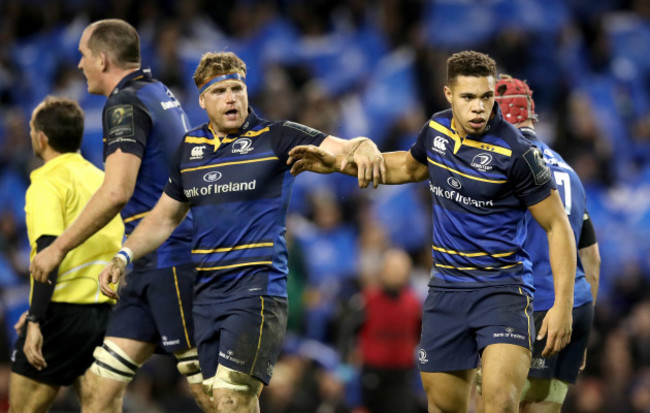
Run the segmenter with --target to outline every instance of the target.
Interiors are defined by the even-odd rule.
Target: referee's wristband
[[[25,318],[26,321],[39,324],[42,322],[42,317],[40,317],[30,313],[28,313]]]
[[[125,264],[126,265],[130,264],[133,258],[133,252],[130,248],[126,247],[122,247],[117,253],[114,257],[121,259]]]

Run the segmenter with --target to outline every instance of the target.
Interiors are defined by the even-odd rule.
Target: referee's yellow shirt
[[[30,174],[31,183],[26,194],[26,222],[29,240],[31,247],[30,262],[36,254],[36,240],[43,235],[59,236],[76,218],[102,183],[105,174],[77,153],[67,153],[56,157]],[[124,226],[118,214],[103,228],[82,244],[68,253],[59,267],[59,274],[52,301],[79,304],[88,304],[114,302],[100,293],[98,276],[121,246],[124,232]],[[31,279],[33,293],[33,278]]]

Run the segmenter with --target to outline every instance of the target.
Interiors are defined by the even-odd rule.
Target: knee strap
[[[177,368],[179,372],[185,376],[190,384],[196,384],[204,382],[198,358],[198,353],[196,348],[192,348],[181,352],[174,353],[174,355],[177,359]]]
[[[263,387],[263,383],[259,380],[245,373],[239,372],[219,364],[215,376],[209,379],[204,380],[203,385],[205,392],[211,395],[213,389],[226,389],[244,393],[249,396],[255,397],[259,397]]]
[[[568,391],[569,383],[554,378],[549,380],[541,379],[528,379],[522,393],[522,401],[533,402],[548,402],[552,403],[563,404]]]
[[[134,361],[121,349],[114,343],[109,340],[105,340],[101,347],[96,347],[93,354],[95,361],[91,366],[91,371],[98,376],[107,378],[126,383],[128,383],[132,380],[141,364],[138,364]]]

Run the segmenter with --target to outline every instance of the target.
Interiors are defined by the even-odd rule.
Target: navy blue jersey
[[[574,234],[577,246],[580,238],[584,220],[588,218],[586,210],[586,196],[585,191],[578,176],[559,154],[552,150],[549,146],[537,139],[534,131],[527,128],[522,128],[523,135],[542,150],[546,163],[550,168]],[[552,272],[550,265],[548,239],[545,231],[537,223],[532,216],[528,213],[526,218],[528,223],[528,234],[524,247],[530,253],[533,264],[533,276],[535,291],[534,311],[544,311],[550,309],[554,302],[554,288]],[[586,279],[582,264],[578,256],[574,293],[574,308],[593,301],[590,285]]]
[[[293,122],[272,122],[258,118],[251,109],[250,113],[238,134],[219,138],[207,123],[187,133],[174,159],[165,193],[176,200],[189,203],[194,219],[192,257],[197,269],[197,276],[195,304],[235,299],[242,296],[257,295],[286,296],[287,259],[286,232],[286,216],[293,180],[286,163],[289,151],[297,145],[310,144],[319,146],[327,135],[321,132]]]
[[[467,135],[463,140],[458,135],[452,122],[452,110],[447,110],[433,115],[410,150],[415,159],[428,167],[430,188],[432,195],[433,212],[432,276],[429,286],[443,288],[473,288],[498,285],[519,285],[531,294],[533,289],[530,259],[523,247],[526,231],[524,216],[528,207],[546,199],[554,187],[549,168],[545,165],[540,150],[526,140],[514,126],[503,120],[500,108],[495,104],[494,115],[480,136]]]
[[[118,149],[123,152],[133,154],[141,158],[141,165],[139,169],[133,194],[121,212],[127,236],[132,232],[139,221],[154,207],[161,195],[167,180],[169,167],[174,151],[189,128],[187,117],[180,104],[166,86],[151,77],[150,69],[140,69],[123,78],[109,96],[103,111],[104,153],[104,160]],[[181,223],[167,240],[155,251],[134,262],[134,270],[151,269],[175,266],[191,262],[191,216]]]

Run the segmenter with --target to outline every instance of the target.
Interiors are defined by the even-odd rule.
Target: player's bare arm
[[[295,175],[307,171],[325,174],[337,171],[350,176],[359,176],[356,163],[350,162],[342,155],[335,156],[321,147],[316,147],[312,145],[294,147],[289,153],[288,164],[292,164],[291,174]],[[385,163],[385,171],[383,175],[382,184],[397,184],[422,181],[427,178],[428,171],[426,166],[416,161],[409,152],[405,151],[382,153]],[[367,187],[369,180],[359,180],[360,188]]]
[[[177,226],[183,221],[189,210],[189,205],[178,201],[163,193],[155,207],[139,224],[124,244],[122,248],[127,248],[131,255],[127,260],[133,261],[158,248],[172,233]],[[126,265],[126,261],[116,256],[99,275],[100,287],[103,294],[111,298],[119,298],[117,292],[110,286],[117,283],[124,274]]]
[[[102,228],[115,217],[130,198],[133,192],[137,175],[141,162],[140,158],[132,154],[124,153],[119,149],[106,159],[104,182],[93,196],[77,219],[48,247],[34,257],[30,266],[30,271],[35,280],[39,282],[46,282],[48,275],[55,267],[59,265],[67,253],[81,244]]]
[[[357,170],[357,176],[361,187],[366,187],[371,180],[375,189],[380,183],[385,183],[385,177],[386,171],[384,159],[381,153],[374,142],[370,139],[366,137],[359,137],[348,140],[341,139],[330,135],[322,143],[319,147],[336,155],[345,155],[342,164],[343,169],[349,163],[355,163]]]
[[[598,293],[599,285],[601,257],[600,259],[598,242],[587,247],[581,248],[578,251],[584,270],[586,279],[589,282],[593,299],[593,303],[595,306]]]
[[[547,337],[547,344],[541,355],[548,357],[557,353],[569,343],[572,331],[572,316],[573,300],[576,266],[576,249],[574,237],[566,214],[558,194],[557,190],[552,190],[550,196],[529,208],[532,215],[547,233],[549,247],[550,261],[554,281],[555,299],[553,306],[548,312],[544,319],[537,338]]]

